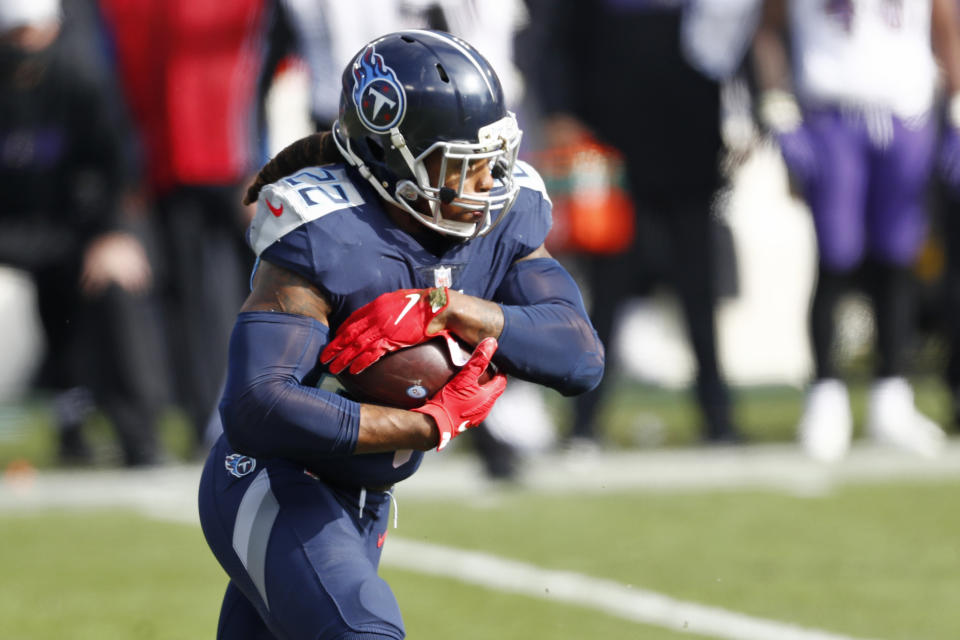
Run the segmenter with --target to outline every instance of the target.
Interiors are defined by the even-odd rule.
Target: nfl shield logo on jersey
[[[453,282],[452,273],[452,268],[448,266],[442,266],[434,269],[434,287],[452,287]]]
[[[237,454],[231,454],[225,457],[225,466],[228,472],[235,477],[240,478],[252,472],[256,466],[256,460],[248,456]]]

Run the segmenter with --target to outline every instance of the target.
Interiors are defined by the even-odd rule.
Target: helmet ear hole
[[[440,78],[444,83],[450,83],[449,77],[444,68],[441,64],[437,63],[436,66],[437,71]]]

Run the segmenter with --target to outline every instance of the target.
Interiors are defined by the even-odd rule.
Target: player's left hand
[[[506,388],[507,380],[503,373],[497,373],[486,383],[480,384],[480,376],[487,369],[498,345],[496,338],[488,337],[480,342],[467,362],[456,375],[423,405],[412,410],[432,417],[437,425],[440,434],[437,451],[441,451],[454,437],[470,428],[478,426],[486,419],[498,399]]]
[[[331,373],[338,374],[348,366],[351,374],[359,373],[388,352],[418,344],[431,337],[449,334],[442,328],[430,332],[431,321],[449,305],[447,288],[426,289],[403,289],[383,294],[351,314],[341,326],[333,340],[325,347],[320,356],[321,362],[328,365]]]

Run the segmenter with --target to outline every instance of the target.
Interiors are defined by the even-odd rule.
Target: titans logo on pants
[[[383,57],[376,53],[373,46],[368,46],[353,64],[354,86],[352,96],[361,120],[366,127],[373,131],[382,133],[400,124],[405,113],[406,102],[405,93],[393,69],[384,64]]]
[[[239,454],[231,454],[225,457],[225,466],[227,471],[232,475],[239,478],[249,474],[256,468],[256,459]]]

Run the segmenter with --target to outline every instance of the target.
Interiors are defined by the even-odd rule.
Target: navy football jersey
[[[446,242],[429,250],[412,235],[402,230],[391,220],[375,191],[349,166],[337,164],[306,168],[263,188],[256,213],[248,233],[248,241],[259,258],[297,273],[316,285],[333,308],[329,318],[331,336],[351,313],[381,294],[399,289],[444,286],[490,301],[513,263],[541,246],[551,226],[551,206],[539,174],[526,163],[518,162],[514,172],[521,189],[515,202],[500,224],[487,234],[464,242]],[[310,469],[330,482],[354,485],[377,486],[391,484],[410,476],[420,464],[422,451],[402,451],[330,458]]]

